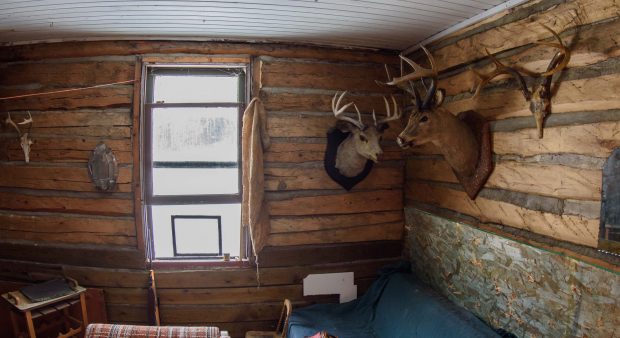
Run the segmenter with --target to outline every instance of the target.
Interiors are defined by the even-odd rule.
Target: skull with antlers
[[[546,71],[534,76],[543,78],[542,84],[534,86],[530,92],[521,73],[515,68],[506,66],[485,49],[487,54],[494,64],[495,68],[490,74],[484,75],[474,71],[481,80],[477,87],[474,97],[478,96],[482,88],[494,78],[501,74],[506,74],[516,78],[525,99],[529,104],[529,109],[535,118],[539,138],[543,138],[543,126],[544,120],[551,110],[551,100],[552,94],[551,89],[552,75],[561,71],[567,66],[570,58],[570,52],[563,43],[562,40],[556,32],[545,25],[540,24],[547,30],[557,39],[559,43],[541,42],[535,44],[554,47],[559,49],[550,62]]]
[[[25,156],[25,162],[29,164],[29,159],[30,147],[33,143],[32,139],[29,137],[32,126],[33,120],[29,111],[28,113],[29,117],[24,119],[23,121],[16,124],[11,118],[10,113],[7,112],[7,118],[5,119],[5,123],[14,127],[18,133],[20,140],[20,144]],[[29,126],[27,132],[22,133],[18,125],[26,125],[27,123]]]

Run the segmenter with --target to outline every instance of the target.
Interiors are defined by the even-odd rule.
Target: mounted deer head
[[[462,112],[458,117],[441,107],[444,96],[444,91],[437,88],[437,78],[438,74],[434,60],[429,51],[422,46],[421,48],[428,57],[430,68],[425,68],[401,55],[401,59],[414,68],[412,73],[393,79],[385,84],[397,86],[412,95],[415,107],[410,116],[407,125],[397,138],[398,145],[402,148],[430,143],[436,146],[450,166],[472,200],[486,180],[492,168],[490,145],[490,136],[487,122],[474,112]],[[421,95],[416,85],[415,80],[419,80],[425,89],[425,96]],[[430,80],[430,86],[426,85],[425,79]]]
[[[388,121],[400,119],[401,113],[394,97],[392,97],[393,113],[390,107],[388,100],[384,97],[387,116],[378,121],[374,109],[372,114],[374,123],[371,127],[364,123],[360,111],[352,101],[342,106],[341,103],[347,91],[340,94],[336,93],[332,100],[332,110],[338,122],[328,133],[328,142],[325,159],[325,167],[330,177],[348,190],[367,175],[373,163],[377,162],[382,152],[380,144],[383,132],[388,128]],[[356,109],[357,119],[344,115],[345,111],[352,106]],[[350,183],[342,183],[346,180]]]
[[[492,60],[496,69],[489,74],[485,75],[475,72],[481,80],[475,92],[474,97],[478,96],[483,86],[500,74],[507,74],[517,79],[525,100],[529,102],[529,109],[534,116],[537,127],[539,139],[543,137],[543,125],[545,117],[551,112],[551,96],[552,98],[551,83],[553,74],[562,71],[568,64],[570,57],[570,52],[566,47],[557,33],[545,25],[541,24],[544,28],[552,33],[559,43],[537,42],[536,44],[554,47],[559,49],[550,62],[545,72],[533,75],[536,77],[543,77],[542,84],[534,84],[530,92],[521,73],[513,67],[507,67],[498,60],[485,49],[487,54]]]
[[[17,131],[20,138],[20,144],[25,156],[25,162],[29,164],[29,159],[30,147],[33,143],[32,139],[29,136],[33,121],[31,114],[28,112],[29,117],[24,119],[22,122],[17,123],[13,122],[11,118],[10,113],[7,112],[7,118],[5,119],[5,123],[14,127]],[[28,132],[22,133],[18,126],[19,125],[24,125],[29,124]]]

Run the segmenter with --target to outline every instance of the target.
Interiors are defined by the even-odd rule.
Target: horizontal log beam
[[[13,243],[4,241],[0,243],[0,257],[6,259],[56,264],[61,264],[81,266],[121,268],[139,268],[144,269],[146,264],[145,255],[134,247],[129,247],[102,245],[83,245],[57,244],[51,245],[37,244],[37,250],[33,250],[35,243],[31,242],[25,242]]]
[[[361,242],[375,240],[401,240],[403,232],[404,225],[402,221],[399,222],[385,223],[373,225],[352,227],[346,228],[321,230],[301,232],[270,234],[266,245],[275,246],[298,245],[329,243],[346,243]]]
[[[89,175],[87,166],[77,167],[42,166],[32,162],[31,164],[5,165],[0,166],[0,187],[30,188],[35,189],[58,190],[76,191],[95,192],[99,191],[92,182]],[[121,192],[132,192],[132,168],[124,167],[119,167],[118,172],[116,191]]]
[[[387,211],[383,212],[375,212],[354,214],[313,216],[277,217],[270,218],[270,230],[271,234],[286,233],[304,233],[308,231],[335,229],[395,222],[399,222],[403,220],[403,216],[401,211]]]
[[[495,163],[494,169],[485,186],[492,188],[498,188],[566,199],[572,199],[597,201],[601,199],[602,170],[577,169],[561,165],[550,165],[531,163],[521,163],[514,161],[500,161]],[[444,159],[412,159],[407,161],[407,177],[417,179],[456,183],[458,182],[451,168]]]
[[[261,76],[262,87],[284,87],[325,89],[342,91],[346,90],[353,91],[387,92],[387,88],[379,86],[375,81],[385,81],[386,77],[386,73],[383,65],[329,63],[323,62],[296,62],[289,60],[272,59],[262,61]]]
[[[301,284],[303,279],[309,274],[351,271],[355,273],[356,278],[376,277],[378,269],[398,259],[401,253],[393,248],[403,248],[398,242],[377,242],[372,244],[367,243],[357,244],[362,249],[354,249],[353,245],[340,244],[323,246],[328,254],[319,254],[324,260],[318,259],[314,260],[300,256],[309,251],[306,247],[273,248],[264,250],[259,258],[259,265],[258,274],[261,286],[268,286]],[[226,268],[190,271],[186,270],[156,270],[156,277],[158,289],[199,288],[219,288],[254,287],[258,285],[256,268]],[[293,259],[286,261],[286,257],[276,256],[279,252],[284,255],[292,254]],[[378,248],[381,243],[384,247],[385,253],[380,253]],[[342,254],[347,257],[343,259],[335,255]],[[316,250],[321,251],[319,246],[311,246]],[[368,253],[363,251],[371,249]]]
[[[105,194],[100,194],[99,198],[87,197],[86,195],[79,197],[68,197],[56,195],[49,196],[7,192],[0,192],[0,209],[8,210],[67,213],[84,214],[114,216],[133,216],[133,201],[129,199],[112,198]]]
[[[289,200],[275,201],[268,202],[268,209],[271,216],[312,215],[355,213],[378,211],[398,210],[402,209],[402,192],[399,190],[376,190],[378,191],[360,192],[324,196],[302,197],[293,198]]]
[[[0,110],[7,111],[18,110],[76,109],[87,108],[108,108],[129,107],[132,102],[132,96],[133,86],[129,85],[119,85],[107,87],[97,88],[39,96],[34,96],[0,101]],[[26,90],[5,90],[0,90],[0,96],[5,97],[20,95],[40,93],[42,91]]]
[[[559,215],[530,209],[506,202],[489,199],[480,196],[474,201],[470,200],[463,191],[453,190],[446,187],[416,182],[411,182],[406,187],[408,196],[414,201],[438,206],[466,214],[485,222],[489,222],[507,225],[545,235],[556,239],[593,247],[597,247],[599,221],[571,215]]]
[[[194,54],[207,56],[217,54],[238,55],[243,54],[257,56],[268,56],[288,58],[311,58],[333,60],[385,63],[395,63],[396,52],[384,52],[316,47],[289,46],[282,44],[221,43],[217,42],[160,41],[118,41],[65,42],[49,44],[38,44],[4,47],[0,48],[0,62],[50,59],[59,58],[69,58],[98,56],[105,55],[123,55],[160,54],[164,52],[168,54]]]
[[[608,157],[613,149],[620,146],[620,140],[617,136],[620,131],[620,122],[616,121],[580,125],[545,128],[543,140],[538,138],[536,129],[524,129],[513,132],[495,132],[493,135],[493,152],[500,155],[507,155],[532,156],[541,154],[560,153],[586,154],[591,156],[602,157]]]
[[[485,57],[484,49],[476,46],[484,46],[492,51],[505,50],[536,42],[548,38],[552,35],[538,23],[543,23],[559,33],[571,28],[607,20],[617,17],[617,7],[613,0],[585,0],[577,2],[561,2],[554,6],[543,8],[531,17],[527,17],[504,25],[486,29],[464,39],[460,39],[456,43],[432,49],[436,64],[442,69],[466,63],[470,60],[480,59]],[[532,21],[532,17],[540,19]]]
[[[324,168],[276,168],[268,167],[264,169],[265,181],[265,190],[272,191],[315,189],[340,189],[341,187],[328,176]],[[358,189],[381,189],[398,188],[402,186],[404,180],[403,169],[396,167],[382,167],[378,165],[371,171],[369,175],[353,189],[354,191]]]
[[[3,76],[0,80],[0,86],[19,86],[35,84],[41,89],[58,87],[75,86],[86,86],[110,83],[130,80],[134,78],[134,62],[128,62],[112,61],[104,62],[100,61],[96,62],[81,62],[57,62],[23,63],[13,64],[7,67],[1,67]]]
[[[304,113],[278,114],[268,114],[267,125],[267,130],[270,136],[275,137],[326,137],[327,131],[335,126],[338,120],[331,114],[326,114],[320,115]],[[384,132],[383,139],[394,141],[396,137],[404,127],[399,120],[389,122],[389,128]],[[372,126],[372,117],[368,116],[363,117],[364,122]],[[377,118],[380,119],[386,113],[384,108],[377,113]]]

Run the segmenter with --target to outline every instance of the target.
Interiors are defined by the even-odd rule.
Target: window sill
[[[202,270],[211,268],[226,267],[232,267],[245,268],[253,266],[249,260],[234,260],[226,261],[219,259],[214,260],[153,260],[150,265],[152,269],[163,270]]]

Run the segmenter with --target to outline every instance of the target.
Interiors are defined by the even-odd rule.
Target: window
[[[146,70],[146,96],[144,106],[143,137],[145,204],[150,237],[149,256],[156,260],[185,259],[220,259],[225,254],[235,257],[242,257],[242,241],[240,221],[241,199],[240,132],[241,117],[246,101],[246,66],[242,65],[176,67],[168,65],[147,65]]]

